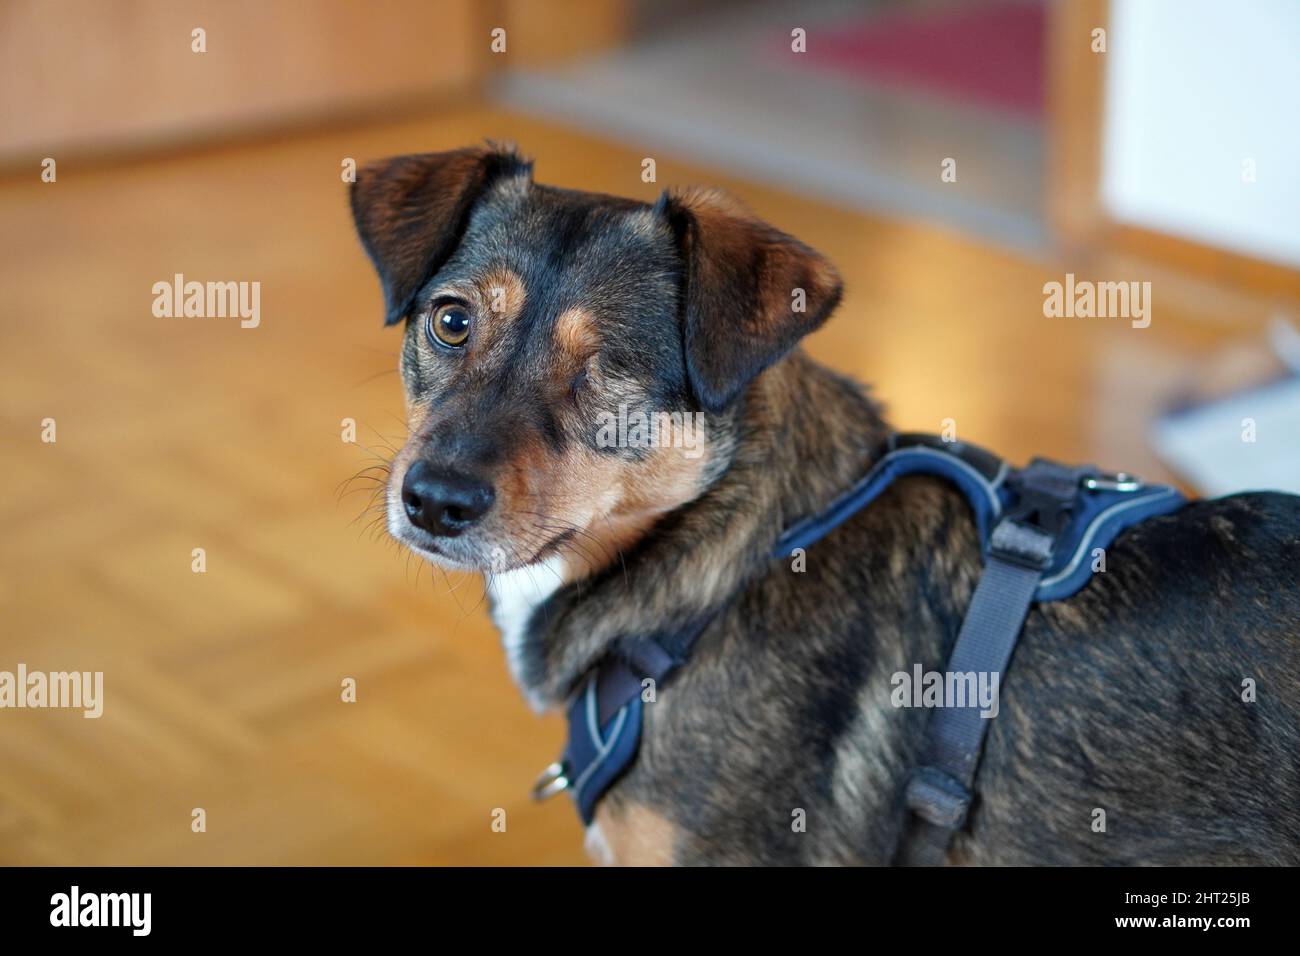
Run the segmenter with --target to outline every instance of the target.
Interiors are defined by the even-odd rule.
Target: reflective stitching
[[[1112,515],[1179,494],[1175,489],[1167,488],[1157,494],[1150,494],[1131,500],[1118,503],[1104,510],[1097,515],[1085,530],[1080,544],[1076,549],[1070,561],[1061,571],[1049,578],[1045,578],[1040,584],[1036,592],[1047,589],[1072,575],[1081,562],[1084,554],[1096,536],[1100,524]]]
[[[573,791],[575,798],[579,796],[594,772],[602,766],[620,736],[627,717],[628,705],[624,705],[619,711],[612,728],[607,738],[602,738],[597,722],[597,712],[596,679],[594,675],[588,684],[586,707],[586,714],[589,734],[596,746],[597,754],[573,785]]]

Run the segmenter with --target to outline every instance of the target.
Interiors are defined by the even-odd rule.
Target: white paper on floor
[[[1205,404],[1171,413],[1156,422],[1153,437],[1155,449],[1164,462],[1208,497],[1250,490],[1277,490],[1300,494],[1300,377],[1291,377]]]

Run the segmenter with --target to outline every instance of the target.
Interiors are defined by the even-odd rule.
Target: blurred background
[[[344,182],[349,162],[512,138],[535,159],[540,182],[653,199],[668,185],[718,184],[837,262],[848,286],[839,314],[807,343],[812,354],[870,384],[903,430],[950,431],[1021,462],[1036,454],[1121,468],[1208,495],[1247,487],[1300,488],[1300,224],[1300,8],[1290,0],[913,0],[690,3],[686,0],[283,0],[7,0],[0,7],[0,282],[2,475],[0,479],[0,669],[104,671],[104,717],[57,710],[0,710],[0,864],[582,864],[581,831],[566,799],[530,804],[527,787],[562,746],[561,720],[531,714],[509,681],[476,577],[442,574],[398,552],[368,515],[371,467],[404,438],[395,331],[382,329],[378,285],[353,235]],[[260,322],[155,316],[153,285],[184,279],[261,283]],[[1145,328],[1126,318],[1048,316],[1044,286],[1072,282],[1150,282]],[[344,679],[356,680],[356,703],[341,700]],[[194,808],[206,811],[206,833],[191,829]]]

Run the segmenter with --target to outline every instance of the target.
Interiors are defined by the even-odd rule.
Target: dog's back
[[[958,852],[971,862],[1028,863],[1226,864],[1300,862],[1300,620],[1300,497],[1273,493],[1256,493],[1191,503],[1175,514],[1150,520],[1121,536],[1106,553],[1106,570],[1069,601],[1045,604],[1032,611],[1003,687],[1002,708],[990,731],[978,784],[982,803]]]
[[[1106,569],[1071,599],[1034,606],[1004,678],[976,783],[969,828],[953,846],[952,861],[977,864],[1204,864],[1300,862],[1300,606],[1294,570],[1300,563],[1300,497],[1261,493],[1195,503],[1124,532],[1107,551]],[[615,800],[617,808],[643,804],[677,825],[677,859],[682,862],[785,863],[888,863],[907,825],[902,792],[921,751],[928,710],[893,705],[890,674],[943,669],[968,603],[980,561],[967,505],[959,493],[933,478],[900,479],[875,508],[848,523],[800,575],[781,566],[748,589],[702,643],[696,657],[649,715],[645,751]]]

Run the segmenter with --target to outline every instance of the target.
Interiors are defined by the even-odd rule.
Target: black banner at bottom
[[[0,870],[0,921],[6,941],[66,936],[80,944],[153,940],[212,943],[252,940],[332,944],[425,938],[449,943],[472,931],[494,946],[517,935],[523,943],[567,945],[605,928],[650,942],[663,934],[725,932],[733,942],[748,933],[765,934],[780,924],[815,938],[848,928],[860,939],[910,939],[919,944],[968,937],[973,941],[1048,929],[1070,939],[1164,936],[1182,941],[1194,935],[1229,943],[1260,930],[1274,933],[1294,926],[1295,869],[700,870],[177,868],[15,868]]]

